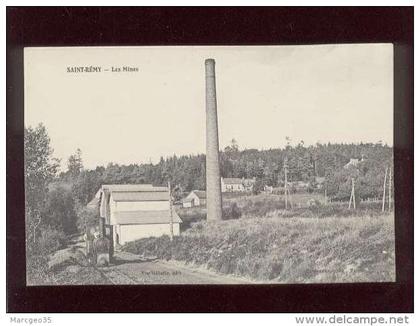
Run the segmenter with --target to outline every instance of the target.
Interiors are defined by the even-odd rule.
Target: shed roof
[[[171,218],[170,217],[170,210],[151,211],[147,211],[141,210],[143,211],[120,211],[114,213],[114,217],[116,224],[165,224],[170,223]],[[174,209],[172,217],[173,223],[182,223],[182,221]]]
[[[119,201],[169,201],[169,196],[168,191],[141,191],[131,192],[125,191],[121,192],[117,191],[112,191],[111,196],[113,200],[118,202]]]
[[[194,198],[190,198],[186,197],[187,198],[183,198],[182,201],[184,203],[191,202],[195,199]]]
[[[112,184],[108,185],[102,185],[101,189],[103,190],[107,190],[111,192],[117,191],[120,192],[126,192],[147,191],[168,191],[168,187],[156,187],[151,184]]]
[[[143,191],[152,192],[157,192],[168,191],[168,187],[154,187],[153,185],[149,184],[111,184],[107,185],[102,185],[99,189],[95,195],[95,196],[99,201],[100,199],[102,194],[105,193],[107,194],[115,192],[145,192]]]
[[[197,196],[200,199],[206,199],[206,191],[200,190],[193,190],[193,191]]]

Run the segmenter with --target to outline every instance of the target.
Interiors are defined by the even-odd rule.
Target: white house
[[[200,206],[206,205],[206,193],[205,191],[197,190],[192,190],[182,201],[182,206],[185,208]]]
[[[222,192],[251,192],[255,183],[255,178],[251,179],[239,178],[221,178],[221,186]]]
[[[155,187],[149,184],[139,184],[137,185],[104,185],[100,188],[95,197],[100,201],[99,208],[100,217],[105,217],[105,223],[113,226],[113,231],[114,245],[119,244],[121,245],[127,242],[139,239],[153,236],[157,237],[166,234],[170,234],[172,218],[173,235],[179,235],[182,221],[174,209],[170,210],[169,193],[167,187]]]

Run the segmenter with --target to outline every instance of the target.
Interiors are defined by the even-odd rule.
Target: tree
[[[262,179],[261,178],[257,178],[253,186],[252,191],[253,194],[257,194],[261,193],[264,189],[264,183]]]
[[[284,186],[284,161],[288,157],[288,181],[310,181],[312,189],[320,190],[315,177],[326,177],[326,182],[322,191],[326,189],[328,194],[332,198],[344,200],[351,185],[351,179],[345,178],[344,166],[353,158],[365,158],[357,167],[360,171],[356,181],[357,193],[362,199],[380,197],[383,181],[383,172],[392,160],[392,147],[385,145],[369,143],[357,144],[322,144],[318,143],[314,146],[308,146],[302,141],[292,146],[291,138],[286,138],[286,146],[283,150],[279,148],[264,150],[251,149],[239,150],[235,140],[220,154],[220,166],[221,176],[225,178],[256,178],[262,180],[264,185],[277,186]],[[169,179],[172,185],[179,185],[181,190],[179,196],[194,189],[205,189],[206,176],[205,165],[205,154],[164,157],[156,164],[147,163],[143,164],[120,165],[111,163],[105,167],[99,167],[94,170],[82,170],[78,177],[72,180],[74,197],[79,202],[84,205],[91,200],[101,184],[148,183],[158,186],[166,186]],[[67,180],[67,173],[61,177]]]
[[[79,175],[75,181],[72,186],[73,197],[83,205],[86,205],[93,198],[95,194],[103,183],[102,173],[97,169],[95,170],[90,170],[82,171]]]
[[[67,165],[70,178],[74,179],[78,177],[81,172],[83,168],[83,164],[81,154],[82,156],[82,152],[78,147],[75,154],[71,155],[68,159]]]
[[[43,208],[42,214],[44,218],[46,224],[56,230],[64,232],[67,235],[74,233],[76,230],[77,215],[75,209],[75,203],[71,191],[66,189],[62,187],[58,187],[55,189],[50,191],[48,194],[44,209]]]
[[[26,220],[27,240],[36,242],[36,236],[38,228],[42,221],[41,212],[45,202],[46,196],[48,192],[48,185],[53,179],[56,174],[59,165],[59,161],[52,157],[53,151],[50,145],[50,139],[43,123],[34,128],[30,127],[24,129],[24,163],[25,185],[25,212]]]
[[[232,139],[229,146],[225,147],[224,151],[227,153],[231,153],[235,154],[239,152],[239,147],[237,141],[234,139]]]
[[[339,200],[341,201],[346,200],[349,198],[351,191],[352,177],[356,182],[356,191],[357,189],[356,198],[358,201],[359,197],[360,182],[359,178],[360,174],[358,169],[352,166],[351,167],[338,170],[334,173],[328,176],[326,180],[326,185],[327,193],[335,200]]]
[[[171,195],[174,201],[176,202],[181,200],[183,195],[183,191],[181,186],[179,185],[174,185],[176,186],[172,186],[171,193]]]
[[[239,147],[237,141],[234,139],[232,139],[229,146],[225,147],[224,152],[226,156],[229,160],[237,160],[239,156]]]
[[[84,233],[85,233],[88,228],[92,226],[96,226],[98,222],[98,209],[85,206],[76,201],[75,204],[75,210],[77,217],[77,223],[76,221],[78,231]]]

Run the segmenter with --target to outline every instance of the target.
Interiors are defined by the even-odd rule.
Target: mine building
[[[125,184],[123,185],[102,185],[96,194],[94,199],[98,202],[99,210],[99,216],[105,220],[105,224],[111,227],[113,236],[114,245],[122,245],[130,241],[153,236],[158,237],[166,234],[170,235],[172,229],[175,236],[179,235],[182,221],[171,204],[169,191],[167,187],[156,187],[150,184]]]

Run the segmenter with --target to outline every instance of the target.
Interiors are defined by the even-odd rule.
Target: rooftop
[[[111,192],[111,196],[113,200],[118,202],[119,201],[169,201],[169,194],[167,190],[167,189],[163,191],[157,191],[153,190],[149,191],[130,191],[132,192],[125,191],[119,192],[121,191],[113,191]]]
[[[108,185],[102,185],[101,189],[103,190],[107,190],[111,192],[117,191],[120,192],[126,192],[147,191],[168,191],[168,187],[156,187],[151,184],[112,184]]]
[[[95,195],[95,198],[88,203],[89,207],[93,207],[96,204],[95,199],[99,201],[103,193],[107,194],[122,193],[136,193],[134,192],[142,193],[146,192],[149,193],[153,192],[162,193],[160,192],[168,193],[168,187],[156,187],[151,184],[111,184],[107,185],[102,185]],[[116,198],[122,198],[123,195],[117,195]],[[134,195],[127,195],[128,198],[132,198]],[[145,195],[146,197],[149,195]]]
[[[197,196],[198,198],[202,199],[206,199],[206,191],[200,190],[193,190],[193,191]]]
[[[158,211],[123,211],[115,212],[114,216],[116,224],[165,224],[170,223],[171,219],[169,210],[164,210]],[[172,219],[173,223],[182,223],[182,221],[174,209],[172,212]]]

